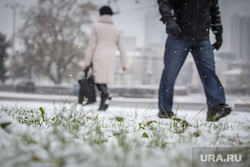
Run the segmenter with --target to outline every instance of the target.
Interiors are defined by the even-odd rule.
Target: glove
[[[220,33],[216,33],[218,34],[215,34],[216,41],[213,45],[213,48],[217,50],[219,50],[220,46],[221,47],[223,39],[222,41],[222,34]]]
[[[212,24],[212,31],[215,36],[216,41],[213,45],[213,48],[217,50],[219,50],[220,46],[221,47],[223,39],[222,41],[222,35],[223,29],[222,25],[218,25],[214,26]]]
[[[166,24],[166,33],[171,36],[176,37],[178,37],[181,31],[179,27],[175,21],[174,19],[171,19],[167,21]]]

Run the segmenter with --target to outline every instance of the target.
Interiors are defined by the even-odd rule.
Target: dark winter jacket
[[[222,27],[219,8],[218,4],[218,0],[157,0],[159,7],[159,11],[162,17],[161,20],[164,24],[170,20],[174,20],[177,24],[182,32],[177,36],[172,36],[175,38],[179,38],[191,40],[204,40],[209,39],[209,31],[211,27],[214,33],[222,33]]]

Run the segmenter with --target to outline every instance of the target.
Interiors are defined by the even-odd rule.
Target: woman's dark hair
[[[107,15],[113,15],[113,13],[112,9],[108,6],[104,6],[100,8],[99,12],[101,16],[106,14]]]

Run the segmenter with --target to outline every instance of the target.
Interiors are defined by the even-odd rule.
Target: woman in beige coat
[[[104,6],[99,10],[100,14],[100,17],[98,22],[94,24],[89,41],[88,47],[86,51],[85,63],[86,63],[85,70],[89,67],[92,62],[93,66],[93,74],[95,81],[97,87],[100,92],[101,100],[99,110],[105,110],[108,108],[111,97],[108,91],[107,83],[112,83],[114,79],[114,75],[116,64],[116,48],[118,48],[120,52],[121,63],[123,71],[126,71],[126,57],[121,38],[119,31],[114,25],[112,19],[112,15],[113,13],[110,7]]]

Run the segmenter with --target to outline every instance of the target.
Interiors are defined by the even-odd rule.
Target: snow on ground
[[[244,148],[248,148],[244,156],[248,156],[241,164],[249,166],[250,162],[249,154],[250,140],[250,113],[246,112],[234,111],[227,117],[213,123],[206,122],[206,111],[182,110],[177,108],[177,117],[182,119],[159,119],[157,116],[157,110],[150,107],[146,108],[120,107],[111,106],[106,112],[96,111],[98,103],[82,107],[74,103],[65,101],[58,103],[22,102],[2,101],[0,105],[0,167],[45,167],[55,166],[72,167],[104,167],[142,167],[189,166],[201,166],[198,160],[192,160],[192,148],[197,147],[226,147],[231,148],[235,147]]]

